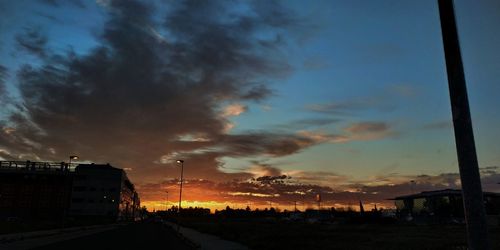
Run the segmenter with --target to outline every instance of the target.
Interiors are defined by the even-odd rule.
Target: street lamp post
[[[67,214],[67,210],[69,206],[69,204],[67,204],[67,207],[63,207],[62,212],[62,219],[61,226],[64,230],[66,218]],[[70,167],[72,159],[73,160],[79,159],[77,158],[79,157],[75,155],[71,155],[70,157],[69,155],[69,161],[66,172],[67,171],[69,172]],[[67,196],[69,196],[69,192],[65,192]],[[66,181],[69,179],[65,178],[65,182]]]
[[[183,170],[184,160],[177,160],[176,162],[181,165],[181,169],[180,186],[179,201],[178,212],[180,213],[182,198],[182,194],[183,178]]]

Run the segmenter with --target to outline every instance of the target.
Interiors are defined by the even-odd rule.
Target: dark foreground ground
[[[89,250],[116,250],[114,249],[122,250],[157,249],[174,249],[176,250],[193,249],[179,238],[173,230],[158,223],[148,222],[132,224],[115,229],[74,239],[47,245],[34,249],[41,250],[78,250],[82,249]]]
[[[466,232],[464,226],[456,225],[419,225],[385,224],[311,224],[303,222],[280,221],[261,219],[244,219],[184,218],[180,223],[199,231],[216,235],[228,240],[236,241],[248,246],[253,249],[466,249]],[[490,236],[492,244],[492,249],[500,249],[500,227],[490,228]]]

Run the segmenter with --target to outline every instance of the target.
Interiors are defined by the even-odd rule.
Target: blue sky
[[[294,155],[279,161],[291,161],[304,168],[333,169],[342,172],[363,176],[372,175],[390,167],[394,172],[417,174],[456,171],[457,166],[451,126],[440,129],[424,129],[428,125],[444,123],[451,120],[451,116],[437,6],[435,1],[331,1],[326,2],[314,2],[305,6],[299,2],[297,6],[307,14],[312,13],[322,22],[315,37],[293,49],[297,71],[290,78],[275,84],[277,94],[264,105],[271,108],[267,111],[256,105],[252,105],[248,113],[235,119],[240,130],[265,129],[277,124],[286,124],[304,117],[333,117],[327,114],[314,114],[307,110],[308,106],[317,104],[366,102],[368,106],[355,110],[352,114],[335,116],[343,121],[320,129],[337,132],[350,121],[380,121],[389,123],[399,135],[375,141],[344,144],[324,144],[316,146],[298,155]],[[497,30],[499,5],[493,1],[481,1],[477,2],[457,1],[456,6],[465,67],[481,166],[497,165],[499,151],[498,136],[497,96],[500,58],[498,53],[500,34]],[[306,63],[314,64],[313,68]]]

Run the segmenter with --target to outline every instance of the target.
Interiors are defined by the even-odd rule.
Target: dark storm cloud
[[[283,156],[299,152],[302,149],[317,144],[314,139],[298,135],[288,134],[277,134],[260,132],[262,133],[255,133],[239,135],[223,135],[220,139],[222,145],[226,146],[228,154],[236,156],[240,155],[257,155],[264,154],[274,156]]]
[[[187,159],[186,166],[189,161],[189,165],[194,167],[185,170],[187,176],[202,176],[205,178],[209,177],[212,179],[221,180],[227,178],[247,179],[253,176],[248,172],[231,173],[231,174],[214,171],[217,169],[225,169],[224,162],[220,159],[223,157],[232,157],[237,158],[266,156],[267,157],[275,157],[284,156],[296,153],[305,148],[315,145],[319,142],[311,138],[293,134],[282,134],[266,132],[252,133],[246,134],[219,135],[208,141],[199,142],[195,141],[191,142],[173,141],[170,145],[177,149],[178,153],[168,156],[165,164],[173,164],[175,158]],[[251,164],[259,169],[252,169],[258,172],[273,175],[277,175],[282,174],[280,170],[268,164],[253,161]]]
[[[77,54],[69,51],[64,54],[52,52],[46,48],[48,38],[38,29],[27,29],[15,38],[23,49],[41,57],[41,65],[25,65],[17,74],[23,102],[17,112],[11,114],[8,123],[15,124],[10,132],[2,134],[2,146],[8,149],[11,155],[29,155],[43,159],[59,161],[72,154],[79,154],[82,158],[98,162],[110,162],[121,167],[134,168],[133,177],[155,179],[158,169],[165,169],[167,175],[178,171],[159,162],[170,163],[174,156],[184,156],[189,163],[188,174],[218,178],[228,175],[219,171],[224,156],[241,157],[263,154],[277,156],[293,154],[318,142],[300,135],[268,132],[227,134],[228,119],[220,115],[221,104],[240,101],[259,101],[272,94],[268,81],[288,75],[292,70],[283,52],[289,42],[283,34],[294,29],[298,21],[291,12],[271,1],[248,2],[202,1],[185,1],[172,3],[163,21],[159,22],[154,17],[166,13],[154,13],[157,8],[137,1],[110,1],[106,7],[109,17],[98,37],[100,44],[85,54]],[[192,141],[176,140],[181,135],[203,135],[208,140]],[[230,175],[237,177],[249,177],[246,173]],[[238,7],[252,9],[243,14]]]

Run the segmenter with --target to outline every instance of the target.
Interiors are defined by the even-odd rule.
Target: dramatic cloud
[[[221,171],[222,157],[272,156],[277,157],[296,153],[319,142],[294,132],[253,131],[241,134],[227,134],[233,126],[229,119],[247,111],[246,102],[258,102],[273,94],[269,86],[273,79],[281,79],[293,72],[284,52],[291,41],[286,34],[301,32],[296,15],[277,3],[270,1],[245,2],[237,1],[230,5],[223,1],[190,1],[172,2],[165,8],[156,8],[139,1],[101,1],[106,7],[108,20],[97,35],[99,45],[84,54],[68,51],[63,54],[48,46],[50,38],[39,27],[31,27],[19,32],[15,39],[19,47],[39,58],[39,62],[24,65],[16,74],[22,100],[14,111],[1,121],[0,147],[4,158],[19,159],[65,160],[68,155],[77,154],[83,159],[98,162],[109,162],[119,167],[133,169],[131,176],[145,181],[158,179],[158,171],[164,170],[166,175],[177,175],[177,169],[171,163],[176,156],[185,158],[187,176],[220,179],[250,176],[247,172],[228,174]],[[53,7],[59,7],[60,1],[42,1]],[[164,13],[154,12],[159,9],[169,10]]]
[[[277,168],[272,166],[272,165],[256,161],[252,161],[253,164],[247,172],[251,173],[253,176],[259,178],[263,176],[277,176],[282,174],[280,169]]]

